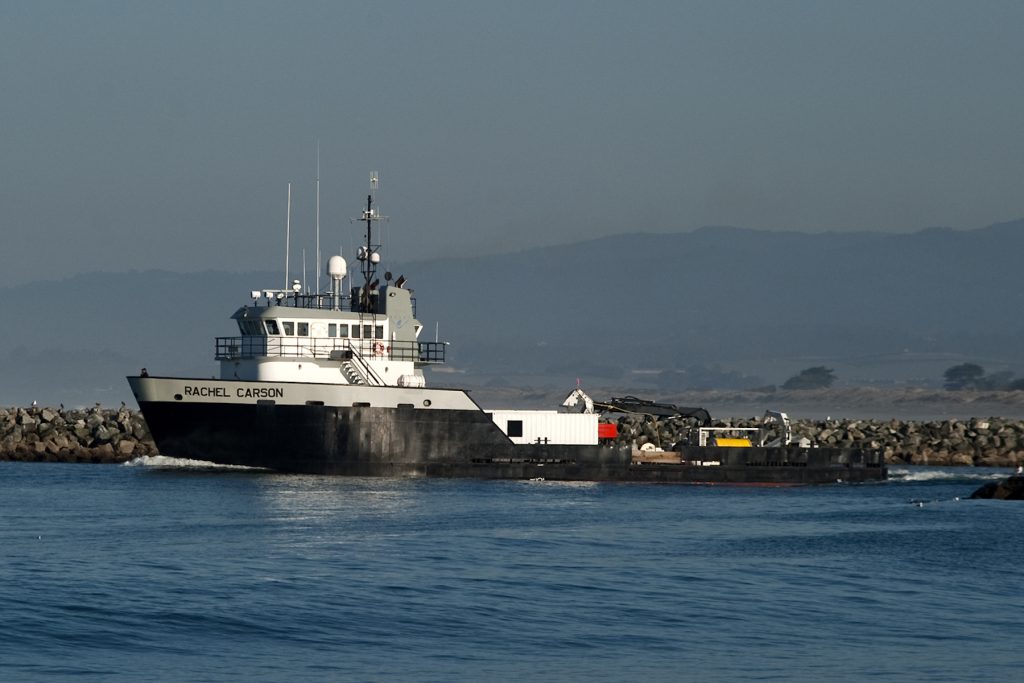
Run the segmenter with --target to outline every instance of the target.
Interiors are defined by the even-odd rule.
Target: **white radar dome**
[[[376,252],[373,252],[370,257],[370,261],[375,264],[378,264],[380,261],[380,254]]]
[[[347,265],[342,256],[334,255],[328,260],[327,269],[328,274],[333,278],[344,278],[347,273]]]

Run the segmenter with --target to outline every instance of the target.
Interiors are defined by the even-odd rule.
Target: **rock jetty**
[[[888,464],[985,466],[990,467],[1014,467],[1024,463],[1024,420],[1011,420],[994,417],[922,422],[894,420],[793,420],[792,427],[794,441],[806,439],[812,444],[845,448],[856,447],[882,451]],[[621,443],[633,442],[637,447],[649,443],[666,450],[684,437],[687,425],[677,420],[652,420],[638,414],[619,417],[617,441]],[[715,420],[714,427],[755,428],[762,424],[758,418]]]
[[[915,465],[1013,467],[1024,464],[1024,420],[1013,420],[994,417],[921,422],[894,420],[794,420],[792,424],[794,440],[806,439],[822,446],[857,447],[883,451],[887,463]],[[111,410],[97,406],[88,409],[38,408],[0,408],[0,460],[112,463],[124,462],[133,458],[158,453],[142,414],[124,406]],[[648,443],[667,450],[683,438],[686,425],[679,420],[653,420],[637,414],[618,418],[618,443],[632,443],[636,448]],[[754,428],[761,425],[757,418],[715,420],[716,427]]]
[[[0,460],[51,462],[119,463],[141,456],[158,454],[142,415],[124,406],[118,409],[107,409],[97,406],[89,409],[73,409],[38,407],[24,408],[0,408]]]

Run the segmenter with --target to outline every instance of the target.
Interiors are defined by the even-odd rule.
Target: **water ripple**
[[[7,680],[201,681],[354,680],[459,681],[519,678],[535,680],[983,680],[1012,679],[1018,662],[1003,638],[1024,629],[1024,618],[1010,605],[1024,555],[1014,535],[1024,521],[1024,507],[962,500],[989,472],[911,469],[885,485],[756,490],[703,487],[292,477],[184,464],[93,467],[0,463],[3,565],[0,569],[0,659]]]

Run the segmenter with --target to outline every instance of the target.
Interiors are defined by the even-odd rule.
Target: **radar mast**
[[[370,292],[376,288],[379,281],[375,279],[376,268],[380,261],[380,244],[373,241],[373,223],[377,221],[387,221],[388,217],[380,215],[378,209],[374,208],[374,194],[379,186],[379,174],[375,171],[370,173],[370,192],[367,196],[366,208],[360,217],[351,221],[365,222],[365,243],[357,250],[357,258],[360,262],[360,268],[364,276],[364,283],[359,298],[359,304],[362,311],[369,311],[370,305]]]

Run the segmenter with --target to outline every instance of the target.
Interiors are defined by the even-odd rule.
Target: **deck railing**
[[[332,294],[295,294],[290,292],[281,300],[272,298],[264,301],[256,300],[251,306],[258,309],[279,306],[290,308],[325,310],[334,310],[357,311],[359,307],[358,303],[354,303],[350,295],[346,294],[338,299],[339,307],[335,309],[335,301]],[[416,316],[417,301],[416,297],[410,297],[413,317]],[[372,302],[377,300],[378,294],[374,292]]]
[[[346,351],[368,360],[387,359],[433,364],[445,362],[445,342],[391,341],[380,339],[340,339],[305,337],[287,337],[235,336],[235,337],[216,337],[215,360],[234,360],[264,357],[322,358],[326,359],[343,357]]]

